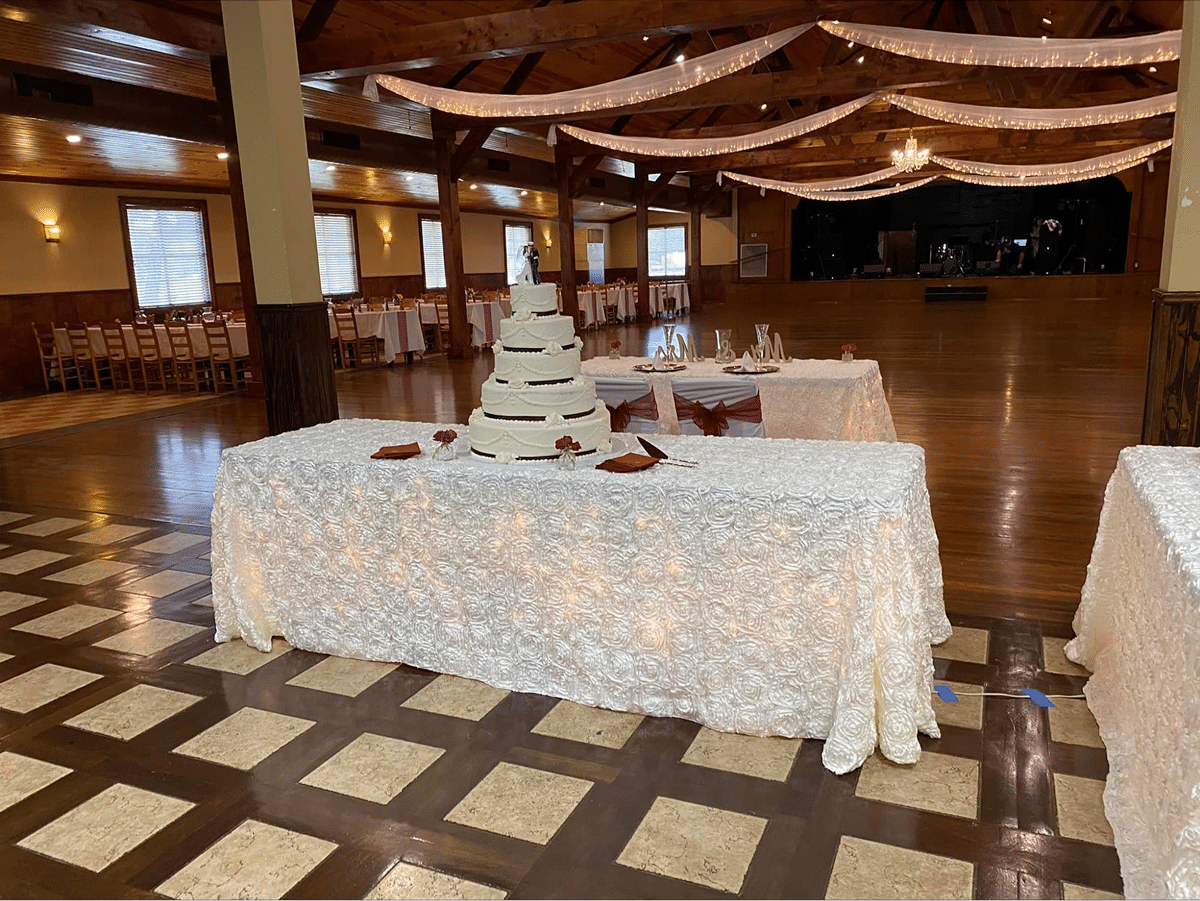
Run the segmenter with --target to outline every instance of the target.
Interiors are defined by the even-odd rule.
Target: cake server
[[[660,461],[667,464],[681,466],[687,468],[693,468],[699,464],[694,461],[671,460],[665,452],[642,437],[638,435],[637,439],[649,455]]]

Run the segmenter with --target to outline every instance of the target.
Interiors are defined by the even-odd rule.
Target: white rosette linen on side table
[[[839,774],[861,765],[877,746],[894,762],[919,758],[918,732],[939,735],[931,704],[932,645],[948,638],[937,543],[925,483],[923,450],[912,445],[665,436],[657,440],[669,454],[700,463],[696,469],[666,466],[621,476],[585,466],[569,473],[547,464],[497,465],[470,459],[460,436],[460,459],[436,464],[427,455],[399,462],[368,459],[379,446],[430,440],[438,424],[343,420],[230,448],[221,456],[213,507],[212,587],[218,640],[240,637],[262,650],[278,635],[301,649],[349,657],[398,662],[609,709],[681,717],[734,733],[827,738],[823,762]]]
[[[1123,450],[1106,491],[1099,529],[1074,626],[1078,637],[1067,646],[1067,656],[1094,671],[1084,690],[1108,751],[1109,771],[1104,797],[1107,817],[1112,826],[1128,898],[1200,898],[1200,448],[1133,447]]]

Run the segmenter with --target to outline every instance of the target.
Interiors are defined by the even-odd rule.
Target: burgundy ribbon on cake
[[[719,436],[729,429],[729,419],[755,423],[763,422],[760,396],[757,395],[727,406],[722,400],[712,409],[673,393],[677,414],[680,421],[690,418],[707,436]]]
[[[629,401],[623,401],[615,407],[606,404],[610,417],[610,427],[612,431],[620,432],[625,430],[633,417],[656,421],[659,415],[655,396],[653,390],[647,394]]]

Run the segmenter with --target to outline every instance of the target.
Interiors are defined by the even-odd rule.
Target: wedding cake
[[[606,453],[611,449],[609,412],[602,401],[598,401],[593,383],[580,375],[580,347],[572,318],[558,314],[557,286],[550,284],[515,284],[511,289],[511,317],[500,321],[500,338],[494,345],[495,371],[482,386],[482,406],[474,410],[469,419],[469,441],[473,453],[505,463],[521,460],[552,460],[561,455],[555,444],[567,435],[581,446],[576,454]]]

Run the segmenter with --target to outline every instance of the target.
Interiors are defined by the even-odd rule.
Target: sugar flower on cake
[[[542,353],[552,356],[560,355],[563,351],[562,346],[555,342],[551,342],[543,349]]]
[[[500,452],[495,455],[495,462],[502,464],[510,464],[514,462],[514,457],[512,453],[508,452]]]
[[[597,446],[597,450],[601,453],[609,453],[612,449],[612,443],[610,439],[606,438],[601,440]]]
[[[491,347],[494,353],[499,353],[504,350],[504,346],[500,340],[496,340]]]
[[[547,424],[554,425],[563,425],[566,421],[564,417],[559,413],[555,412],[546,417]]]
[[[571,435],[566,435],[556,441],[555,448],[560,451],[568,451],[577,452],[581,450],[581,444],[573,439]]]
[[[510,390],[520,390],[526,388],[527,384],[524,380],[517,379],[511,380],[507,383]]]

